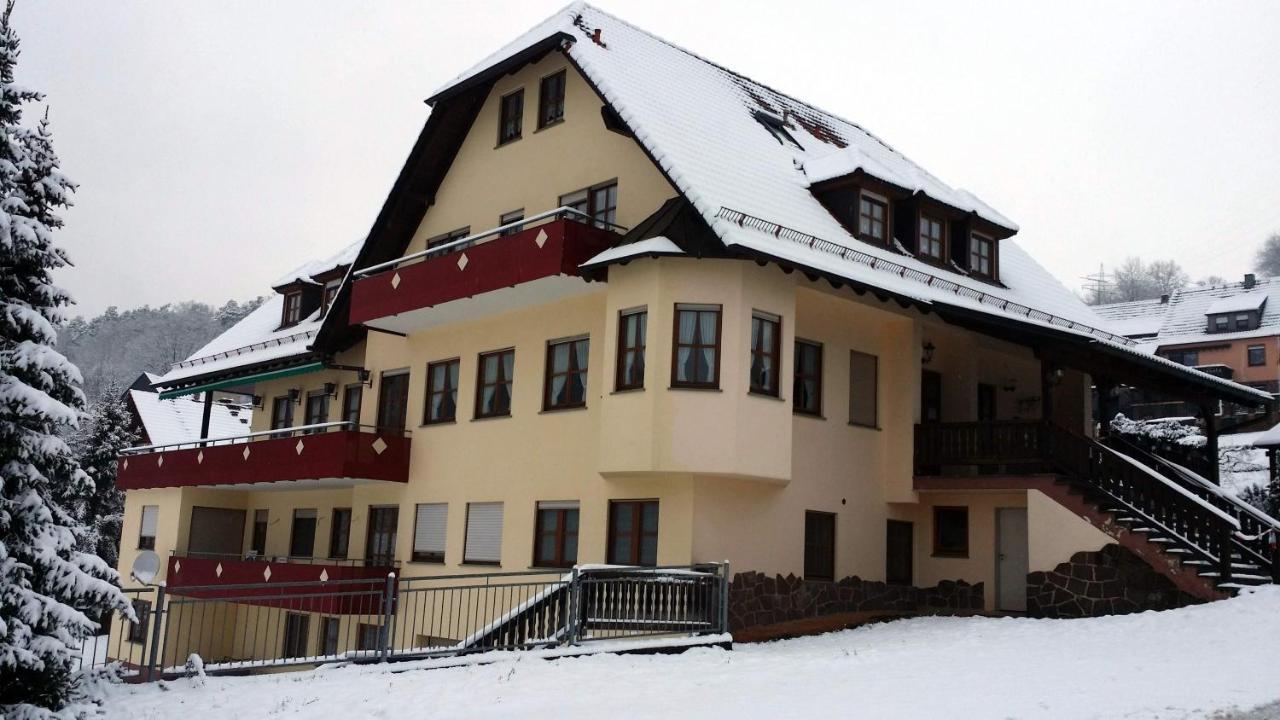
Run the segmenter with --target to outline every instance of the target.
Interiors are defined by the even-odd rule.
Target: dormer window
[[[1246,330],[1251,329],[1251,316],[1247,313],[1243,313],[1235,315],[1234,324],[1236,330]]]
[[[940,220],[931,216],[922,214],[919,221],[918,253],[922,258],[935,262],[943,262],[945,257],[945,224]]]
[[[1218,332],[1226,332],[1229,328],[1229,317],[1225,315],[1220,315],[1214,318],[1214,329]]]
[[[336,280],[332,280],[325,284],[323,290],[321,312],[323,314],[327,312],[336,296],[341,284],[341,279]]]
[[[858,232],[861,239],[881,244],[887,244],[888,236],[888,202],[886,198],[863,191],[859,194]]]
[[[989,278],[993,277],[993,268],[992,261],[994,244],[992,239],[979,233],[971,233],[970,240],[969,268],[972,273]]]
[[[282,320],[282,327],[286,327],[297,324],[301,318],[302,294],[301,290],[285,293],[284,298]]]

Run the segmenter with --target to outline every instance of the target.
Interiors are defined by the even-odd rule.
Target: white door
[[[1026,508],[997,508],[997,610],[1022,612],[1026,610],[1026,583],[1028,571],[1028,541]]]

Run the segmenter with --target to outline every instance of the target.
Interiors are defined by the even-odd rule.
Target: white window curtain
[[[503,517],[503,503],[499,502],[468,503],[467,522],[464,555],[464,562],[498,563],[501,558],[502,523]]]

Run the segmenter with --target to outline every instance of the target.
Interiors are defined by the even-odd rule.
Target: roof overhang
[[[481,71],[447,87],[426,99],[426,105],[434,106],[438,101],[452,97],[475,87],[486,85],[501,77],[537,60],[547,53],[560,47],[563,42],[573,40],[572,36],[562,31],[557,31],[499,62]]]
[[[312,354],[298,358],[291,358],[300,362],[290,363],[272,363],[238,369],[234,374],[222,373],[186,379],[169,385],[169,389],[159,392],[159,399],[164,400],[208,391],[247,386],[255,383],[313,372],[325,368],[325,363]]]

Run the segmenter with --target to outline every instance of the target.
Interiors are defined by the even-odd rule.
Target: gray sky
[[[1020,223],[1023,244],[1070,288],[1079,289],[1080,276],[1132,256],[1177,259],[1195,277],[1216,273],[1232,279],[1250,269],[1253,252],[1280,221],[1280,2],[747,2],[599,1],[597,5],[695,52],[867,127],[950,184],[968,188]],[[308,258],[331,253],[367,232],[428,111],[422,100],[436,87],[563,5],[561,0],[479,2],[220,1],[216,2],[20,0],[14,21],[24,41],[18,81],[47,93],[63,168],[81,187],[60,238],[77,266],[59,278],[80,303],[74,314],[191,299],[214,303],[263,294],[274,279]]]

